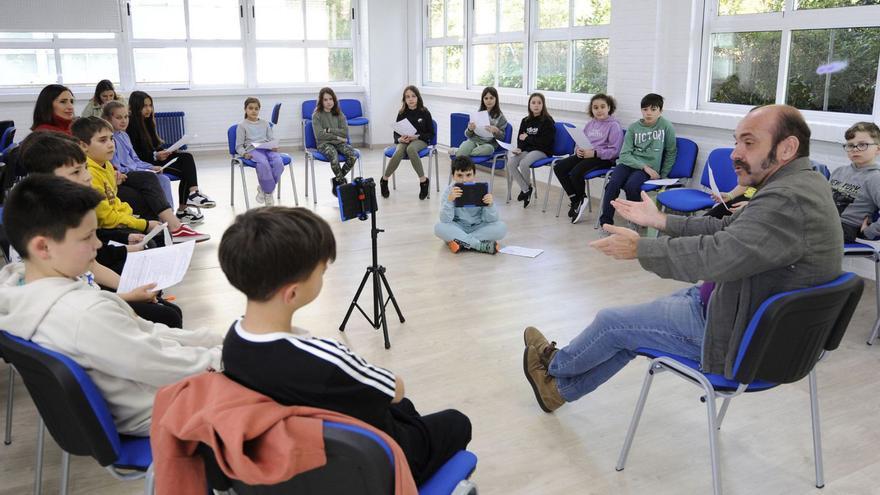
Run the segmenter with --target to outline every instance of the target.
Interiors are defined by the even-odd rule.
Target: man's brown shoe
[[[556,342],[549,342],[537,328],[529,326],[524,331],[524,343],[527,347],[531,346],[535,347],[538,352],[541,364],[546,368],[549,368],[549,365],[558,350],[556,347]]]
[[[534,346],[526,346],[523,358],[523,367],[525,375],[534,392],[537,401],[542,410],[548,413],[552,412],[562,406],[565,402],[557,388],[557,379],[547,373],[547,368],[541,363],[540,354]]]

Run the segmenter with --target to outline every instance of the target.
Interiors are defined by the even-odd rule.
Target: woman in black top
[[[395,152],[389,161],[380,181],[381,194],[385,198],[389,197],[388,179],[395,171],[403,158],[408,158],[420,179],[420,186],[419,199],[423,200],[428,196],[429,186],[429,178],[425,175],[419,154],[434,138],[434,133],[433,121],[430,113],[425,107],[419,91],[415,86],[410,85],[405,88],[402,99],[402,106],[398,113],[397,121],[408,120],[416,130],[416,134],[402,136],[394,131]]]
[[[177,158],[176,162],[165,169],[164,172],[180,178],[179,193],[179,205],[176,214],[182,223],[195,223],[203,220],[203,215],[197,210],[203,208],[213,208],[217,204],[207,196],[200,192],[195,163],[191,154],[184,152],[169,152],[163,150],[163,142],[159,137],[156,130],[155,117],[152,98],[146,93],[142,91],[133,91],[129,97],[130,123],[126,131],[130,138],[134,151],[142,161],[158,166],[162,166],[173,159]],[[196,210],[189,208],[194,206]]]
[[[529,115],[522,119],[518,132],[517,147],[510,151],[508,158],[508,172],[518,184],[522,190],[517,199],[523,202],[524,208],[528,206],[530,201],[533,190],[531,179],[530,167],[534,162],[552,155],[555,138],[555,122],[546,110],[545,99],[542,93],[533,93],[529,99]]]

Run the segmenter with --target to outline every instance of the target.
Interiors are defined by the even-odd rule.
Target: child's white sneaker
[[[264,204],[265,202],[265,194],[259,185],[257,187],[257,193],[255,198],[256,202],[260,204]]]
[[[273,194],[271,193],[264,193],[264,197],[265,205],[268,206],[274,206],[275,204],[275,199]]]

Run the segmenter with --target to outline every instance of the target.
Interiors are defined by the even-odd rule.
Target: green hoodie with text
[[[646,126],[641,119],[629,126],[624,137],[624,142],[617,163],[641,170],[646,166],[658,171],[662,178],[666,178],[675,161],[677,153],[675,130],[668,120],[660,116],[653,126]]]

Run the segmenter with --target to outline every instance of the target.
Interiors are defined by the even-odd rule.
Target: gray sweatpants
[[[517,155],[509,152],[508,157],[507,172],[512,175],[513,179],[517,182],[522,191],[528,190],[531,186],[531,175],[530,168],[531,164],[548,156],[543,152],[535,150],[536,151],[522,152]]]

